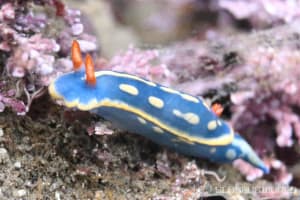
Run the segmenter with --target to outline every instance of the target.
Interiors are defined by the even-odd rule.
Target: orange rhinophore
[[[96,84],[96,80],[95,75],[94,66],[92,58],[89,53],[88,55],[87,53],[85,60],[86,76],[86,82],[90,85],[94,85]]]
[[[221,115],[224,109],[222,105],[218,103],[214,103],[211,107],[212,111],[218,116],[222,116]]]
[[[74,70],[79,70],[83,62],[82,59],[82,57],[79,43],[75,40],[73,40],[72,45],[71,53],[71,57],[73,62],[73,66]]]

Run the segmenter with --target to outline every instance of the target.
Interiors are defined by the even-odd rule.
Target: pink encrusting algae
[[[24,89],[19,88],[21,92],[20,97],[23,91],[30,103],[26,103],[27,107],[32,102],[31,96],[41,89],[41,87],[48,85],[50,81],[58,75],[70,71],[72,67],[69,59],[66,59],[69,53],[70,43],[75,36],[79,39],[84,51],[96,52],[97,48],[95,37],[85,33],[81,21],[81,15],[80,11],[70,9],[59,0],[46,0],[44,1],[0,1],[0,50],[5,53],[2,62],[5,63],[5,73],[22,81],[27,84],[20,84]],[[1,90],[2,112],[5,107],[13,103],[20,102],[15,96],[11,96],[7,99],[6,91]],[[43,9],[53,9],[53,13],[42,10],[33,8],[43,6]],[[27,9],[31,2],[34,6]],[[28,108],[23,111],[26,113]]]

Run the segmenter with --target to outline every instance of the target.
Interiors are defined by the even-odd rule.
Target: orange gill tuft
[[[221,115],[224,109],[222,105],[218,103],[214,103],[211,107],[212,111],[218,116],[222,116]]]

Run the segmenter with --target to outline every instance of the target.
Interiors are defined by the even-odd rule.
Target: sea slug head
[[[50,96],[54,99],[62,101],[65,106],[70,107],[76,107],[81,110],[91,110],[97,106],[97,97],[99,90],[97,90],[97,82],[95,77],[94,66],[91,56],[88,54],[85,59],[85,69],[80,69],[83,64],[82,58],[79,45],[77,41],[73,41],[72,48],[72,55],[71,55],[73,63],[74,68],[73,72],[68,73],[60,76],[51,83],[48,88]]]

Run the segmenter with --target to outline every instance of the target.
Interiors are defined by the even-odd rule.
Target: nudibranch
[[[70,73],[62,75],[52,82],[49,87],[49,93],[55,99],[59,99],[68,107],[75,107],[80,110],[95,112],[119,127],[128,131],[142,135],[159,144],[166,146],[184,154],[197,157],[206,158],[215,162],[231,162],[237,159],[242,159],[249,163],[255,167],[261,169],[264,173],[268,173],[269,169],[257,155],[251,147],[239,134],[234,132],[231,126],[220,118],[219,119],[220,107],[218,106],[212,110],[201,97],[192,96],[133,75],[112,71],[94,71],[93,62],[91,56],[87,55],[84,64],[81,55],[79,44],[73,40],[72,51],[72,59],[74,67],[74,71]],[[85,70],[79,68],[85,64]]]

